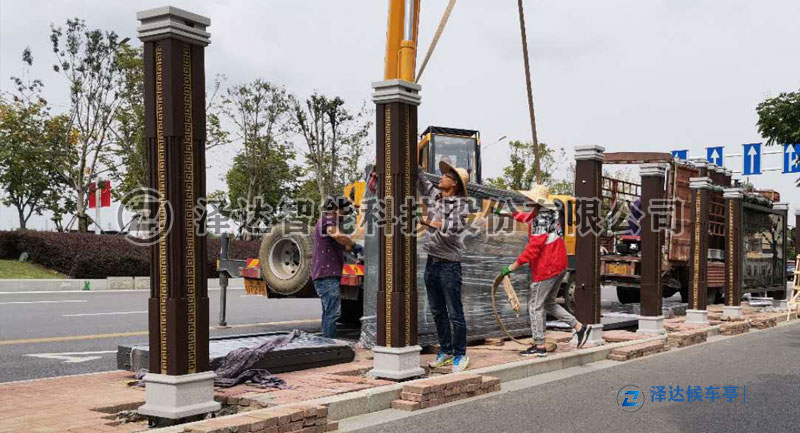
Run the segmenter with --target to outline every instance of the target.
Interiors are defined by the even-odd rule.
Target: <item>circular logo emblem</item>
[[[644,404],[644,395],[641,391],[638,386],[632,385],[626,385],[620,389],[617,395],[617,403],[622,410],[628,412],[634,412],[640,410]]]
[[[120,206],[117,215],[118,225],[127,229],[126,240],[136,245],[143,246],[154,245],[166,236],[170,231],[174,217],[172,206],[157,190],[146,188],[138,188],[125,195],[122,199],[124,206]],[[135,214],[126,222],[126,211]]]

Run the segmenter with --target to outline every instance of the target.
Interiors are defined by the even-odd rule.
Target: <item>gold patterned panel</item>
[[[163,83],[163,52],[161,44],[157,44],[155,48],[156,121],[157,159],[157,187],[159,195],[159,207],[157,217],[160,238],[158,244],[159,327],[160,357],[161,374],[167,374],[167,319],[166,306],[169,292],[167,270],[167,241],[165,232],[167,223],[166,206],[167,196],[166,173],[166,154],[164,132],[164,106]]]
[[[729,305],[735,305],[734,294],[734,268],[736,265],[735,261],[734,242],[734,220],[735,216],[734,211],[734,204],[733,200],[728,200],[728,206],[729,224],[727,236],[728,242],[728,250],[729,254],[728,261],[728,287],[729,292],[728,299]]]
[[[386,346],[391,348],[392,328],[392,304],[393,282],[393,236],[384,236],[385,242],[385,263],[384,267],[385,279],[385,302],[386,306],[385,310],[386,324]],[[391,169],[391,159],[392,155],[391,148],[391,112],[389,104],[385,105],[385,147],[384,172],[385,192],[384,197],[387,199],[393,196]],[[386,211],[386,223],[390,225],[393,221],[393,201],[387,202]]]
[[[197,373],[197,340],[196,259],[196,233],[194,219],[195,190],[194,169],[193,134],[192,109],[192,85],[191,50],[189,46],[185,45],[183,51],[182,65],[183,69],[184,126],[183,151],[184,212],[185,254],[185,283],[187,303],[187,328],[188,369],[189,373]]]
[[[694,239],[693,278],[693,291],[692,300],[694,304],[692,307],[696,309],[699,307],[699,279],[700,271],[699,266],[701,249],[700,245],[702,241],[700,237],[701,235],[701,193],[698,189],[695,194],[695,216]]]
[[[403,253],[404,257],[404,274],[405,326],[405,345],[410,347],[411,341],[411,331],[410,327],[411,319],[411,283],[412,279],[411,268],[411,257],[412,253],[411,236],[407,234],[403,236],[405,245]],[[412,144],[410,134],[410,106],[406,105],[405,110],[404,140],[403,143],[405,150],[404,173],[404,193],[406,197],[411,196],[411,150]],[[413,226],[413,222],[405,221],[409,227],[407,233],[410,233]],[[407,209],[406,212],[410,213],[411,209]]]

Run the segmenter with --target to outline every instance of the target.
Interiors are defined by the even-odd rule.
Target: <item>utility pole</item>
[[[536,125],[531,82],[530,62],[529,59],[524,10],[522,0],[518,0],[518,4],[522,42],[528,102],[531,124],[533,148],[534,152],[534,166],[535,180],[537,184],[541,183],[539,149]]]

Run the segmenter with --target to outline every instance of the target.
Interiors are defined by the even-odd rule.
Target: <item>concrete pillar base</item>
[[[686,324],[699,325],[709,325],[708,316],[708,310],[696,310],[688,309],[686,312]]]
[[[425,370],[420,367],[420,358],[421,346],[412,346],[399,348],[375,346],[372,350],[374,358],[373,369],[368,373],[371,377],[398,381],[425,375]]]
[[[786,300],[773,300],[773,307],[782,310],[788,310],[788,301]]]
[[[743,318],[742,307],[740,306],[727,306],[726,304],[723,308],[722,318]]]
[[[139,414],[160,418],[175,420],[216,411],[220,409],[222,405],[214,400],[213,387],[215,375],[214,371],[175,376],[149,373],[145,375],[144,380],[146,385],[145,394],[145,404],[138,409]]]
[[[588,336],[587,340],[585,344],[590,345],[595,345],[595,346],[604,344],[603,335],[603,324],[591,324],[589,325],[584,325],[588,327]],[[574,334],[571,343],[577,343],[577,336]]]
[[[661,315],[662,316],[639,316],[638,323],[638,328],[637,333],[652,334],[665,334],[664,323],[665,316]]]

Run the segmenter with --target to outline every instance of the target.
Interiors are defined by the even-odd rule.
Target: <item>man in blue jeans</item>
[[[351,208],[348,200],[344,197],[332,197],[325,200],[323,211],[315,226],[312,238],[313,243],[311,275],[315,290],[321,300],[322,308],[322,332],[324,337],[335,338],[337,329],[336,323],[341,314],[341,300],[340,283],[344,261],[344,251],[350,251],[356,254],[361,254],[362,248],[340,230],[340,224]]]
[[[462,275],[461,270],[461,254],[464,247],[461,237],[468,213],[467,194],[468,172],[462,168],[455,168],[442,160],[439,165],[442,176],[436,187],[422,175],[423,171],[419,168],[417,187],[421,197],[428,202],[426,215],[421,215],[421,223],[427,227],[423,249],[428,255],[424,278],[429,305],[436,325],[440,351],[435,360],[429,364],[431,368],[452,364],[454,372],[460,372],[468,368],[469,358],[466,354],[467,331],[461,296]]]

